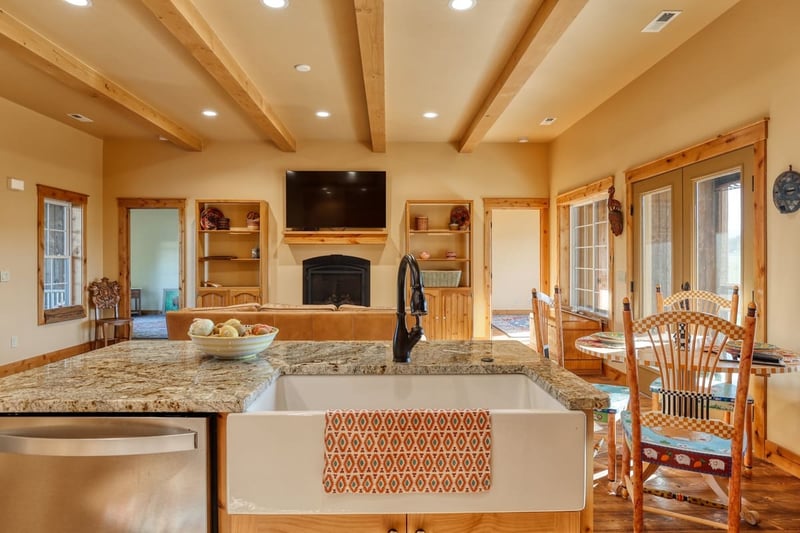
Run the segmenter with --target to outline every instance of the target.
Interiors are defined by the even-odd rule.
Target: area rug
[[[133,334],[132,339],[167,339],[167,332],[165,315],[143,315],[134,317]]]
[[[501,331],[508,336],[514,338],[530,338],[530,324],[529,313],[524,314],[493,314],[492,319],[492,326]]]

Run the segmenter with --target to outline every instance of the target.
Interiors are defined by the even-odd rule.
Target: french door
[[[754,288],[753,260],[754,210],[752,177],[753,149],[748,147],[633,183],[632,198],[634,226],[634,273],[632,291],[635,315],[640,317],[656,312],[655,287],[660,284],[665,296],[678,291],[688,283],[692,289],[701,289],[729,297],[735,285],[743,296],[739,302],[746,302]]]

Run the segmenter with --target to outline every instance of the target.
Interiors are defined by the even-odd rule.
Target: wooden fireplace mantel
[[[384,230],[370,231],[361,231],[357,230],[351,231],[344,230],[298,231],[288,230],[284,232],[284,242],[287,244],[384,244],[388,236],[388,232]]]

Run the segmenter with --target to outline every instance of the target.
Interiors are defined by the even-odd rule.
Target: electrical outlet
[[[10,343],[10,347],[13,348],[17,348],[18,346],[18,336],[11,336]]]
[[[0,271],[0,282],[9,282],[10,280],[10,271],[2,270],[4,271]]]

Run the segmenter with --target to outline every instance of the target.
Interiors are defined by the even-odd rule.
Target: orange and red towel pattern
[[[488,410],[440,410],[414,409],[410,410],[336,410],[326,412],[324,437],[325,457],[323,484],[326,493],[338,493],[482,492],[491,488],[491,418]]]

